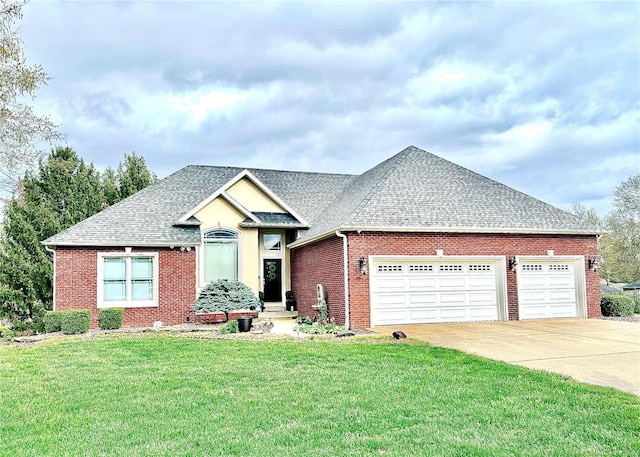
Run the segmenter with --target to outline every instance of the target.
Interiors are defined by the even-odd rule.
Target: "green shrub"
[[[124,312],[124,308],[104,308],[99,311],[98,322],[99,328],[104,330],[111,329],[119,329],[122,324]]]
[[[230,320],[220,328],[220,333],[223,334],[237,333],[238,331],[238,324],[237,320]]]
[[[63,314],[61,322],[61,329],[64,334],[78,334],[87,332],[89,330],[91,321],[91,311],[87,309],[75,309],[73,310],[69,310],[63,311]]]
[[[15,333],[11,330],[6,327],[2,326],[0,326],[0,341],[10,341],[15,337]]]
[[[44,332],[49,333],[61,331],[61,323],[64,311],[48,311],[45,315],[43,319],[44,325]]]
[[[603,316],[629,316],[633,315],[635,305],[634,300],[630,297],[622,295],[604,295],[601,299],[601,308]]]
[[[223,312],[227,314],[231,311],[242,309],[254,309],[260,307],[260,301],[256,297],[250,288],[241,282],[234,280],[221,279],[223,280],[212,281],[200,292],[196,301],[192,306],[193,310],[197,313],[204,313]]]
[[[640,297],[636,296],[634,297],[632,297],[632,298],[634,302],[634,314],[640,314]]]

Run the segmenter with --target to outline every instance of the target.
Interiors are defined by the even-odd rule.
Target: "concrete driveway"
[[[579,381],[618,389],[640,396],[640,324],[634,323],[593,319],[548,319],[503,322],[436,324],[382,326],[372,329],[378,333],[389,334],[396,330],[401,330],[409,337],[428,341],[431,345],[451,348],[516,365],[563,374]]]

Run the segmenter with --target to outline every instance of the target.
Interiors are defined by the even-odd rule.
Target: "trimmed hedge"
[[[45,333],[49,333],[61,331],[61,324],[65,311],[47,311],[43,319]]]
[[[635,306],[634,300],[631,297],[623,295],[603,295],[601,299],[601,311],[604,316],[629,316],[633,315]]]
[[[63,316],[61,322],[61,329],[64,334],[78,334],[87,332],[89,330],[91,321],[91,311],[88,309],[75,309],[73,310],[66,310],[62,312]]]
[[[99,328],[104,330],[113,329],[119,329],[121,326],[123,321],[124,309],[122,308],[104,308],[99,311],[99,315],[98,320]]]

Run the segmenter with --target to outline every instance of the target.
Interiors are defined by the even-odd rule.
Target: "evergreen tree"
[[[142,156],[138,156],[134,151],[130,154],[125,154],[124,161],[119,164],[117,171],[115,175],[120,200],[126,198],[156,182],[158,177],[148,169],[145,160]]]
[[[7,203],[3,223],[3,234],[0,245],[0,312],[16,322],[29,322],[41,316],[45,309],[50,309],[52,302],[52,256],[40,242],[53,235],[99,211],[104,200],[100,174],[92,164],[88,165],[70,148],[59,147],[51,152],[46,162],[40,162],[37,174],[27,173],[19,187],[18,196]]]
[[[144,158],[135,154],[127,155],[116,171],[109,167],[101,176],[92,163],[87,164],[69,147],[59,147],[52,151],[46,161],[40,163],[36,174],[27,173],[19,184],[17,194],[6,206],[0,238],[0,314],[9,317],[19,329],[40,319],[46,309],[51,309],[53,294],[52,280],[53,272],[52,254],[40,243],[50,237],[140,190],[157,180],[156,176],[147,169]]]

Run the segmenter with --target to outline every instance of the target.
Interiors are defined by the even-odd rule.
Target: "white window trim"
[[[111,308],[116,307],[131,308],[158,307],[159,283],[159,256],[157,252],[98,252],[97,257],[97,308]],[[126,260],[126,283],[128,300],[124,301],[104,301],[104,264],[103,259],[108,258],[122,258],[123,256]],[[142,300],[131,300],[131,258],[153,258],[153,300],[144,301]]]
[[[205,234],[212,231],[223,230],[232,232],[237,235],[235,242],[237,243],[238,267],[237,277],[239,282],[243,282],[243,236],[243,232],[230,227],[217,225],[201,230],[201,246],[199,250],[198,261],[199,259],[198,277],[199,289],[204,288],[207,284],[205,281],[205,250],[204,248],[207,241],[205,238]]]

